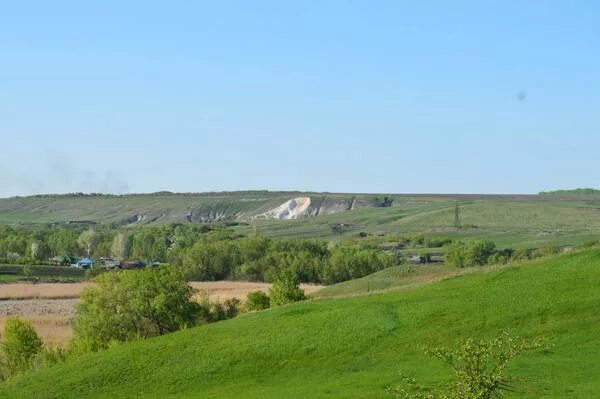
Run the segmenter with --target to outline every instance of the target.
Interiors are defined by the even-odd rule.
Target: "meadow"
[[[442,345],[452,348],[460,340],[470,337],[478,339],[492,338],[507,330],[524,338],[543,337],[548,339],[552,346],[520,357],[509,369],[518,377],[513,391],[506,394],[507,398],[572,398],[595,397],[600,388],[598,358],[600,354],[600,317],[597,310],[600,305],[600,250],[594,249],[575,253],[508,266],[483,268],[479,271],[423,285],[409,285],[380,293],[342,298],[314,300],[241,316],[234,319],[191,329],[143,341],[124,344],[13,378],[0,388],[1,398],[104,398],[158,397],[167,398],[307,398],[387,398],[386,386],[399,383],[399,372],[413,376],[421,383],[430,386],[438,386],[451,378],[451,371],[440,362],[424,355],[423,347]]]

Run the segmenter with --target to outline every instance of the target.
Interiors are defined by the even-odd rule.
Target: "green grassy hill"
[[[312,295],[316,298],[324,298],[371,294],[396,288],[415,287],[446,279],[452,277],[482,270],[478,267],[460,269],[447,265],[408,266],[404,265],[387,268],[364,277],[351,280],[327,286]]]
[[[418,287],[410,287],[375,295],[312,301],[247,315],[230,320],[136,343],[126,344],[15,378],[0,388],[1,398],[377,398],[386,398],[385,387],[398,381],[400,370],[426,384],[439,384],[450,378],[450,371],[439,362],[423,355],[422,346],[454,346],[457,340],[468,338],[491,338],[508,329],[524,337],[549,337],[554,346],[551,350],[531,353],[517,360],[510,368],[520,379],[516,393],[506,394],[506,398],[593,398],[600,392],[600,312],[600,249],[583,252],[517,266],[489,269]]]

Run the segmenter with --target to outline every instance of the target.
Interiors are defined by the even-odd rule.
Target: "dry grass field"
[[[71,337],[72,333],[70,322],[75,312],[74,307],[76,299],[29,299],[25,300],[6,300],[0,301],[0,331],[3,331],[5,322],[7,318],[17,316],[30,321],[46,344],[51,345],[66,346]]]
[[[44,283],[40,284],[20,283],[11,283],[9,284],[0,284],[0,332],[3,331],[5,321],[8,317],[17,316],[30,321],[43,339],[46,344],[53,345],[66,346],[72,335],[71,322],[75,312],[74,306],[81,293],[90,283]],[[236,297],[243,301],[248,292],[259,290],[267,292],[272,284],[259,283],[222,281],[214,282],[191,282],[192,286],[199,291],[203,291],[211,301],[219,302]],[[309,294],[322,288],[322,286],[304,284],[300,286]]]
[[[85,287],[89,285],[89,283],[40,283],[36,284],[26,283],[9,283],[9,284],[0,284],[0,300],[35,299],[59,299],[78,298]]]
[[[236,297],[243,301],[249,292],[260,290],[267,294],[272,285],[267,283],[244,282],[222,281],[215,281],[213,282],[191,282],[192,287],[196,289],[200,292],[204,292],[211,301],[221,302]],[[323,288],[325,286],[309,284],[301,284],[300,287],[304,290],[306,294],[310,294]]]

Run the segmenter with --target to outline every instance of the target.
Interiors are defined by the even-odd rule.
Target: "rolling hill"
[[[240,233],[249,234],[257,230],[262,234],[271,237],[321,238],[333,241],[357,237],[359,233],[376,236],[393,236],[422,233],[432,236],[457,237],[484,237],[494,240],[499,246],[534,247],[547,244],[568,245],[594,239],[600,234],[600,195],[431,195],[350,194],[253,191],[191,194],[162,193],[121,195],[48,195],[0,199],[0,223],[37,225],[54,224],[110,224],[125,227],[135,227],[171,223],[224,223],[232,226]],[[455,227],[455,211],[458,203],[460,211],[460,228]],[[383,207],[385,197],[394,200]]]
[[[399,382],[399,372],[416,377],[420,382],[429,385],[439,384],[451,378],[450,371],[439,362],[425,356],[421,347],[442,345],[453,347],[457,341],[470,337],[481,339],[493,337],[506,330],[524,337],[547,337],[553,345],[549,350],[531,353],[517,360],[509,370],[518,377],[516,392],[507,394],[506,398],[595,398],[600,390],[598,358],[600,354],[600,250],[595,249],[519,265],[487,269],[429,284],[403,288],[373,295],[311,301],[246,315],[227,321],[199,327],[144,341],[119,345],[103,352],[87,355],[56,366],[17,377],[0,387],[1,398],[299,398],[386,398],[385,386]]]

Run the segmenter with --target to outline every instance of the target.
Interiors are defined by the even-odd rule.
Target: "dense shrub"
[[[37,356],[41,353],[43,346],[42,342],[35,330],[29,322],[16,318],[10,318],[6,320],[4,331],[0,345],[0,379],[5,379],[17,374],[31,369]]]
[[[284,270],[276,277],[274,282],[270,291],[270,303],[276,306],[299,301],[306,299],[305,293],[298,285],[298,280],[295,274],[289,270]]]
[[[486,240],[479,240],[470,242],[456,241],[446,247],[446,257],[448,263],[457,267],[465,267],[486,265],[492,256],[497,253],[495,245],[493,242]]]
[[[236,317],[240,311],[242,302],[237,298],[234,297],[226,300],[223,302],[225,317],[228,319]]]
[[[262,291],[254,291],[247,294],[245,303],[244,304],[244,309],[247,311],[257,311],[267,309],[270,307],[270,299],[268,295]]]
[[[385,268],[393,266],[398,263],[397,258],[392,254],[374,249],[362,249],[354,247],[347,247],[338,245],[331,250],[331,255],[327,263],[323,264],[320,280],[327,284],[331,284],[339,282],[362,277]]]

